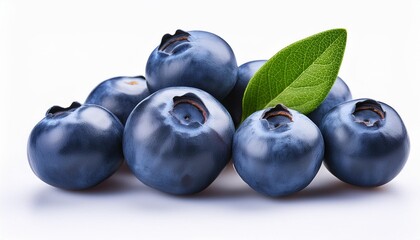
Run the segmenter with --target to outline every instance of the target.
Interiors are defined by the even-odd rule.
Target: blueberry
[[[396,111],[391,107],[384,103],[370,99],[357,99],[340,104],[327,113],[322,122],[321,129],[325,142],[325,165],[330,172],[343,181],[353,185],[364,187],[373,187],[382,185],[387,183],[397,176],[404,166],[409,154],[410,144],[406,128],[402,120]]]
[[[45,117],[35,126],[30,134],[27,147],[27,154],[30,166],[35,174],[43,181],[55,187],[72,190],[79,190],[92,187],[103,181],[117,171],[123,161],[122,146],[122,141],[123,127],[120,121],[110,112],[104,108],[96,105],[84,105],[74,102],[70,107],[64,108],[57,106],[51,107],[47,112]]]
[[[297,192],[305,188],[313,179],[319,170],[321,165],[324,151],[324,145],[321,133],[317,126],[308,118],[304,115],[279,104],[275,107],[255,112],[245,119],[235,133],[233,141],[233,161],[235,169],[243,180],[257,192],[273,197],[289,195]]]
[[[146,82],[144,76],[130,77],[121,76],[109,79],[104,81],[94,88],[87,98],[85,102],[87,104],[96,104],[104,107],[116,115],[121,122],[125,124],[126,120],[131,112],[138,103],[145,98],[150,94],[147,88]]]
[[[181,195],[197,193],[203,190],[212,183],[230,159],[231,153],[231,143],[234,132],[234,125],[228,112],[216,99],[209,94],[199,89],[188,87],[170,87],[158,91],[146,98],[133,110],[128,119],[125,127],[123,139],[123,149],[127,164],[138,179],[146,185],[166,193]]]
[[[337,105],[344,102],[348,101],[352,99],[352,96],[349,88],[345,82],[339,77],[337,77],[336,80],[327,96],[321,104],[315,110],[308,114],[308,116],[316,125],[320,126],[323,117],[324,117],[327,112]]]
[[[253,76],[266,61],[267,60],[257,60],[253,61],[247,62],[239,66],[238,70],[237,79],[236,83],[234,87],[228,95],[222,102],[231,115],[235,125],[238,127],[240,123],[242,114],[242,101],[244,93],[249,81]]]
[[[167,34],[163,36],[161,43],[151,54],[148,59],[146,67],[146,77],[149,90],[153,92],[166,87],[177,86],[186,86],[198,88],[204,90],[220,100],[227,96],[227,95],[235,85],[237,72],[237,64],[235,56],[230,46],[221,38],[213,33],[202,31],[192,31],[186,32],[178,29],[174,35]]]

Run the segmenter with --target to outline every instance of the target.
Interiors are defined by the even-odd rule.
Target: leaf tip
[[[336,29],[332,29],[334,30],[343,35],[344,35],[345,38],[347,38],[347,30],[344,28],[338,28]]]

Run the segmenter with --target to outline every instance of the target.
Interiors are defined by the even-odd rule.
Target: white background
[[[420,1],[414,1],[314,1],[181,1],[106,1],[0,0],[0,155],[0,239],[257,239],[420,239],[420,188],[418,83],[420,79]],[[163,34],[172,33],[179,28],[186,30],[206,30],[222,36],[234,50],[239,64],[256,59],[267,59],[288,44],[321,31],[338,27],[348,29],[347,47],[339,75],[347,82],[355,98],[370,97],[387,103],[395,108],[403,118],[411,138],[411,152],[407,163],[400,175],[387,185],[374,189],[363,189],[351,187],[338,181],[323,168],[308,188],[291,197],[272,199],[257,194],[244,184],[232,169],[228,169],[203,193],[190,197],[176,197],[160,193],[143,185],[125,169],[92,190],[77,192],[58,190],[40,181],[31,171],[26,156],[26,143],[30,131],[52,105],[68,106],[74,100],[83,102],[90,91],[101,81],[115,76],[144,74],[146,61],[151,51],[158,45]]]

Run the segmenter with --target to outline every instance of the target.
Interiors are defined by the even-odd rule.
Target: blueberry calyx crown
[[[70,111],[73,111],[81,106],[80,102],[74,101],[69,107],[65,108],[56,105],[47,110],[46,115],[46,117],[53,117],[61,114],[62,113]]]
[[[133,77],[128,77],[131,79],[136,79],[134,80],[130,80],[124,81],[125,84],[130,85],[138,85],[139,83],[137,79],[140,79],[138,78],[145,80],[145,77],[141,75]]]
[[[265,120],[268,124],[268,128],[271,130],[277,129],[277,128],[288,125],[289,123],[293,122],[293,117],[289,110],[285,106],[281,104],[277,104],[275,107],[267,109],[262,115],[261,120]]]
[[[367,99],[367,100],[355,103],[355,108],[352,114],[354,118],[355,122],[362,124],[368,127],[378,126],[381,122],[385,119],[386,113],[381,106],[377,101],[371,99]]]
[[[175,47],[181,44],[189,41],[188,39],[190,35],[189,33],[179,29],[177,29],[174,35],[169,34],[165,34],[162,38],[161,42],[158,49],[160,51],[170,54],[174,52]]]
[[[173,99],[173,107],[170,113],[173,117],[179,121],[183,125],[193,126],[197,127],[200,126],[206,122],[209,114],[207,109],[204,104],[199,97],[192,93],[188,93],[181,96],[175,96]]]

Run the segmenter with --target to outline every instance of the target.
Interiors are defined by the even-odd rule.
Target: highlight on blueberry
[[[115,114],[124,125],[128,117],[131,112],[138,103],[145,98],[150,95],[149,91],[147,87],[145,78],[142,76],[129,77],[127,76],[122,76],[109,79],[102,82],[93,89],[85,101],[86,104],[94,104],[102,106],[110,111]]]

